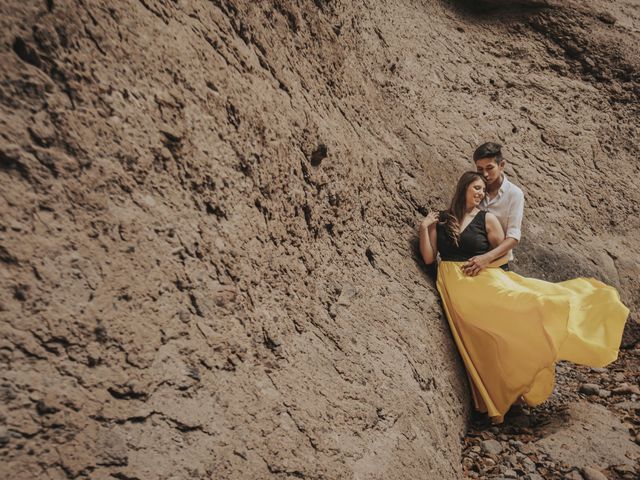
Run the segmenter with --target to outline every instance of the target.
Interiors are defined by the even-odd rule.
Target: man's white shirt
[[[496,196],[491,200],[486,195],[479,207],[495,215],[502,226],[506,238],[513,238],[519,241],[521,237],[521,226],[523,217],[524,203],[524,194],[521,189],[509,181],[503,173],[503,180]],[[513,252],[509,251],[509,261],[513,260]]]

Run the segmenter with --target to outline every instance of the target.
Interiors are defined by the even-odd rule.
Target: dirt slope
[[[416,252],[416,225],[427,209],[442,207],[458,174],[469,168],[474,145],[489,138],[506,144],[511,178],[525,189],[527,201],[525,235],[516,264],[520,273],[557,280],[578,275],[596,276],[618,287],[632,314],[625,344],[637,343],[640,277],[638,126],[640,8],[636,1],[546,2],[504,7],[501,2],[387,1],[382,2],[145,0],[122,2],[79,0],[72,2],[8,0],[0,8],[0,189],[3,201],[0,219],[1,298],[0,471],[16,478],[327,478],[460,478],[461,444],[469,412],[466,381],[429,277]]]

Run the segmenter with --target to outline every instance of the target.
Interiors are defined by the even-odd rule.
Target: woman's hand
[[[427,229],[427,228],[436,223],[439,221],[439,212],[435,211],[432,211],[425,217],[421,223],[421,228]]]
[[[420,225],[419,232],[419,240],[420,250],[424,260],[427,265],[431,264],[436,261],[437,253],[437,239],[436,228],[433,227],[439,220],[439,213],[436,211],[432,211],[424,218]]]

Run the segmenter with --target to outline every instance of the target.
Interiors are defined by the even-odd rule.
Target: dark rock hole
[[[20,37],[16,37],[14,41],[12,46],[13,50],[19,58],[25,62],[35,66],[39,68],[41,64],[40,59],[36,51],[30,46]]]
[[[367,258],[370,264],[375,268],[375,259],[373,251],[369,248],[367,248],[365,252]]]
[[[319,166],[323,159],[327,157],[328,153],[327,145],[321,143],[312,153],[310,157],[310,161],[311,165],[315,167]]]

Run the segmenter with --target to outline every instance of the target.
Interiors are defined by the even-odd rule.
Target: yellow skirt
[[[532,406],[542,403],[552,392],[554,384],[555,361],[565,360],[594,367],[602,367],[616,360],[625,322],[629,311],[621,302],[617,290],[594,279],[581,278],[555,283],[524,277],[512,272],[506,272],[493,264],[475,277],[466,276],[461,270],[462,262],[443,261],[439,263],[437,286],[451,330],[469,376],[476,409],[488,413],[494,423],[500,423],[511,405],[522,397],[527,404]]]

